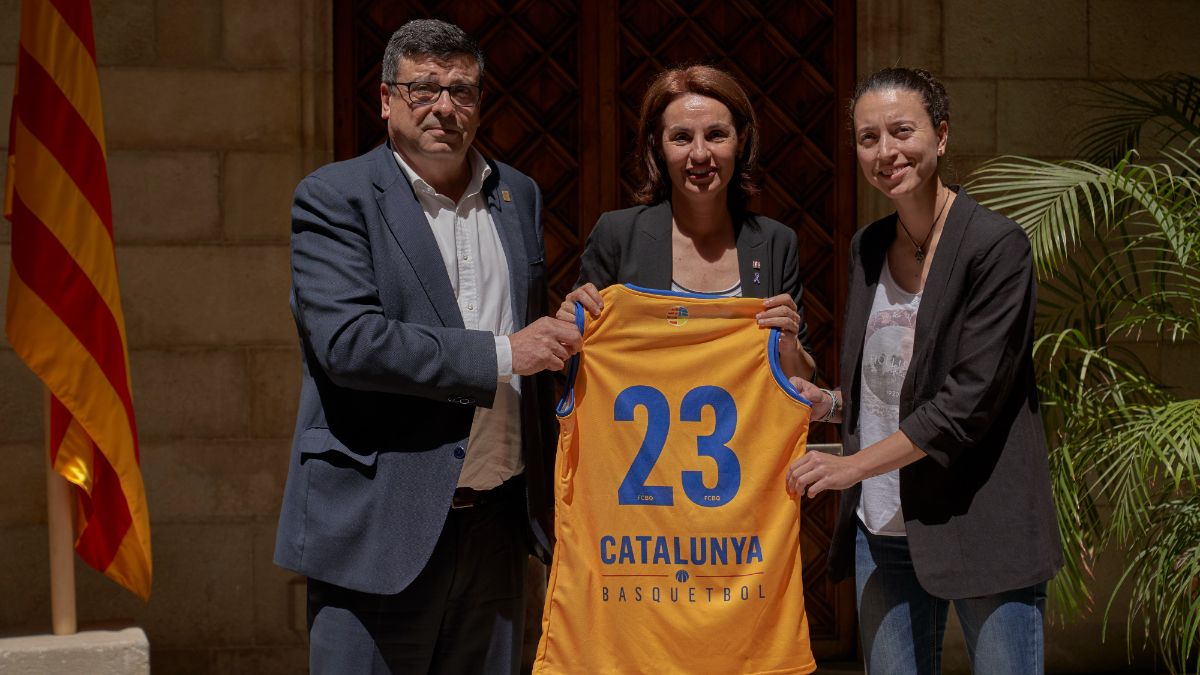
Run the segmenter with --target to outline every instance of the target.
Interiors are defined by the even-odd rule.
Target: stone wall
[[[858,0],[858,71],[861,77],[890,64],[927,68],[944,81],[951,96],[950,178],[961,183],[983,160],[1010,153],[1052,160],[1074,156],[1081,122],[1096,114],[1078,105],[1087,83],[1153,77],[1172,70],[1200,75],[1200,42],[1193,33],[1200,20],[1200,3],[1190,0]],[[1119,611],[1103,643],[1102,615],[1109,593],[1120,573],[1120,559],[1103,557],[1094,586],[1098,609],[1088,616],[1048,627],[1047,662],[1048,671],[1087,673],[1115,671],[1127,667],[1123,616]],[[1194,341],[1190,345],[1140,344],[1135,347],[1153,374],[1188,396],[1200,396],[1200,349]],[[868,222],[893,210],[874,189],[859,181],[859,224]],[[946,673],[969,672],[960,635],[953,630],[947,639]],[[1135,664],[1145,667],[1153,663],[1150,655],[1140,652],[1134,655]]]
[[[152,529],[155,579],[151,601],[145,605],[80,562],[77,575],[80,624],[132,618],[147,630],[155,673],[295,673],[305,668],[302,585],[270,562],[299,382],[299,357],[287,303],[289,210],[292,190],[301,176],[332,158],[331,4],[320,0],[257,1],[93,0],[97,50],[103,96],[118,259]],[[0,336],[0,488],[0,633],[49,630],[41,387]],[[0,0],[0,129],[7,130],[18,35],[20,0]],[[7,286],[10,230],[6,220],[0,228],[0,282]]]
[[[148,633],[155,673],[290,673],[304,670],[303,584],[270,562],[298,384],[298,355],[288,310],[287,214],[292,188],[303,174],[331,158],[330,3],[319,0],[254,1],[94,0],[119,261],[153,534],[156,584],[147,606],[81,564],[78,569],[80,623],[135,619]],[[1016,152],[1054,159],[1071,154],[1070,136],[1083,112],[1068,107],[1066,93],[1085,81],[1123,76],[1147,77],[1172,68],[1200,74],[1200,43],[1189,34],[1200,21],[1200,3],[1184,0],[859,0],[859,72],[894,63],[926,66],[946,79],[955,105],[950,155],[961,177],[990,155]],[[7,460],[0,474],[0,633],[47,631],[49,626],[41,388],[0,335],[0,454]],[[1050,633],[1051,666],[1085,672],[1122,666],[1125,648],[1118,634],[1097,649],[1099,621],[1095,616]],[[7,129],[17,42],[19,0],[0,2],[0,130]],[[1170,382],[1197,387],[1200,357],[1193,348],[1145,349]],[[879,216],[886,207],[866,188],[860,193],[860,222]],[[0,279],[8,280],[9,224],[0,224]],[[961,645],[951,640],[948,665],[961,668]]]

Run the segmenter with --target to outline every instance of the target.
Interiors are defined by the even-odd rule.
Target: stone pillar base
[[[122,629],[82,631],[70,636],[39,635],[0,638],[0,673],[7,675],[41,675],[48,673],[71,675],[149,675],[149,645],[145,633],[137,626]]]

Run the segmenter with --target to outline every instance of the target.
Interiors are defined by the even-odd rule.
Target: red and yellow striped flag
[[[149,522],[142,476],[131,389],[127,342],[118,286],[103,124],[91,11],[88,0],[23,0],[16,84],[10,130],[4,212],[12,224],[11,256],[6,325],[11,347],[42,380],[51,394],[49,446],[54,469],[76,486],[76,551],[85,561],[142,598],[149,597],[152,573]]]

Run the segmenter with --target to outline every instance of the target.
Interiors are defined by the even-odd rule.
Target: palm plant
[[[981,202],[1014,218],[1029,234],[1041,284],[1036,352],[1039,386],[1052,449],[1051,462],[1056,503],[1068,564],[1051,587],[1052,605],[1069,616],[1092,605],[1087,582],[1097,555],[1109,549],[1123,552],[1127,567],[1105,605],[1106,626],[1121,589],[1128,589],[1126,636],[1131,648],[1137,635],[1155,641],[1169,670],[1175,673],[1200,666],[1200,415],[1200,399],[1190,399],[1158,382],[1136,356],[1134,345],[1197,344],[1200,327],[1200,78],[1175,73],[1153,81],[1124,86],[1097,85],[1089,102],[1105,112],[1084,130],[1083,159],[1052,163],[1020,157],[1000,157],[978,168],[968,186]]]

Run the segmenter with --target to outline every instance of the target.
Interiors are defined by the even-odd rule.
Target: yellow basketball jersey
[[[777,359],[778,331],[758,328],[754,315],[762,309],[762,299],[717,297],[613,286],[601,291],[605,306],[600,316],[585,323],[583,308],[577,308],[585,348],[571,365],[570,381],[559,410],[560,436],[556,462],[556,543],[534,673],[808,673],[814,670],[804,603],[799,545],[799,505],[785,490],[785,470],[805,450],[811,405],[784,378]]]

